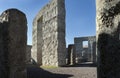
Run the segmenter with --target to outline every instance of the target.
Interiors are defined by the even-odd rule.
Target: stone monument
[[[96,7],[97,5],[96,9],[97,13],[96,20],[96,25],[97,25],[96,29],[97,37],[96,35],[97,39],[97,49],[98,61],[97,59],[98,63],[98,78],[120,78],[120,0],[96,0]]]
[[[20,11],[16,9],[9,9],[5,11],[0,15],[0,78],[26,78],[26,61],[25,63],[26,59],[26,53],[27,37],[27,20],[25,14]]]
[[[75,52],[76,52],[76,58],[78,59],[76,61],[77,61],[77,63],[79,63],[79,64],[83,62],[86,62],[87,61],[87,62],[93,62],[94,64],[96,63],[96,50],[95,47],[97,46],[95,45],[96,44],[96,36],[87,36],[87,37],[76,37],[74,38]],[[85,43],[87,46],[84,46],[84,42],[87,42]],[[83,59],[83,61],[81,61]],[[84,60],[85,59],[85,60]]]
[[[68,49],[67,53],[68,55],[67,56],[68,60],[67,64],[70,65],[74,65],[75,63],[76,56],[75,58],[76,55],[74,49],[75,51],[74,47],[75,48],[74,44],[70,44],[69,46],[68,44]]]
[[[31,54],[33,59],[40,65],[47,66],[58,66],[65,65],[66,48],[65,35],[65,4],[65,0],[51,0],[48,4],[41,9],[35,18],[33,22],[33,41],[32,54]]]

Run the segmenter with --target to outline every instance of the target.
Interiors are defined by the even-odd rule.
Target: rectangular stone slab
[[[98,78],[120,78],[120,0],[96,0],[96,24],[97,28],[96,26],[97,42],[97,48],[98,64],[98,68],[97,66],[98,74]]]

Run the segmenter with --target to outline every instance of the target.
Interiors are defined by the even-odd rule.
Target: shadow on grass
[[[97,65],[95,64],[75,64],[73,65],[66,65],[62,67],[97,67]]]
[[[73,76],[74,75],[62,74],[58,74],[49,72],[39,67],[35,66],[30,66],[28,67],[27,68],[27,78],[68,78]]]

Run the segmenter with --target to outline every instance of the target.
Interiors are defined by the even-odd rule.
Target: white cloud
[[[1,14],[3,12],[1,11],[0,11]]]

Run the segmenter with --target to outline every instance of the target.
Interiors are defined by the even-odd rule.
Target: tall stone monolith
[[[96,0],[96,12],[97,10],[96,23],[97,27],[96,31],[97,35],[97,52],[98,60],[97,58],[98,62],[98,78],[120,78],[120,0]]]
[[[45,66],[60,66],[65,65],[66,48],[65,35],[65,0],[51,0],[50,2],[41,9],[35,18],[33,22],[33,42],[32,40],[33,45],[32,50],[32,54],[31,52],[32,57],[37,64]]]
[[[69,44],[71,45],[68,45],[68,50],[67,54],[69,54],[67,56],[68,60],[67,64],[70,65],[74,65],[75,63],[75,57],[76,59],[75,54],[76,56],[75,50],[74,52],[75,46],[73,44]]]
[[[5,11],[1,14],[0,19],[0,78],[26,78],[26,53],[27,37],[27,22],[25,14],[20,11],[16,9],[9,9]]]

